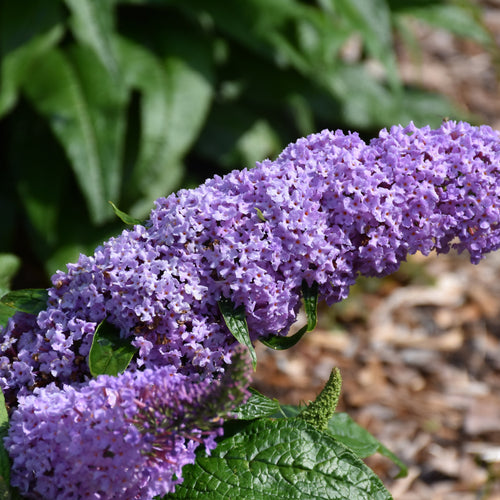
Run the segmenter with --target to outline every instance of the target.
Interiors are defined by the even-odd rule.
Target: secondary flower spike
[[[447,121],[438,129],[396,126],[382,132],[367,145],[356,133],[323,131],[289,145],[275,161],[266,160],[250,170],[235,171],[223,177],[214,177],[195,189],[180,191],[157,201],[146,224],[126,231],[97,248],[93,256],[81,256],[77,263],[54,275],[47,308],[35,318],[22,314],[15,315],[1,334],[0,355],[0,383],[11,409],[16,407],[19,397],[29,395],[33,387],[83,383],[89,375],[86,360],[96,326],[106,318],[140,350],[128,370],[157,370],[164,366],[185,377],[218,378],[230,364],[237,345],[221,318],[217,303],[222,297],[244,307],[252,340],[278,333],[285,336],[299,311],[302,281],[319,284],[319,298],[331,303],[344,299],[358,274],[379,277],[394,272],[409,253],[467,249],[476,264],[484,254],[499,247],[500,237],[500,135],[489,127]]]

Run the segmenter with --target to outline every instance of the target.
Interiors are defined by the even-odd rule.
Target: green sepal
[[[285,350],[294,346],[302,337],[306,332],[311,331],[316,327],[317,321],[318,286],[318,285],[315,281],[310,288],[305,281],[303,281],[302,286],[303,301],[307,319],[307,324],[293,335],[289,336],[282,336],[273,334],[260,340],[266,346],[276,350]]]
[[[90,372],[93,377],[104,374],[115,376],[122,372],[127,368],[138,349],[131,345],[130,339],[121,337],[118,328],[104,320],[96,328],[89,354],[88,361]]]
[[[48,294],[47,289],[24,289],[9,292],[0,298],[0,303],[15,310],[31,314],[36,314],[47,308]]]
[[[251,340],[246,319],[244,306],[240,306],[236,308],[231,300],[224,298],[218,301],[218,305],[224,319],[226,325],[231,333],[236,339],[241,344],[247,348],[249,352],[254,370],[256,369],[257,359],[255,350]]]
[[[112,207],[114,212],[125,224],[132,225],[142,225],[143,223],[144,222],[139,219],[135,218],[122,211],[111,201],[109,201],[109,202]]]

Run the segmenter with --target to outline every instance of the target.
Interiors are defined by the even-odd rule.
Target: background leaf
[[[31,314],[36,314],[47,308],[48,292],[44,289],[25,289],[23,290],[17,290],[9,292],[0,298],[0,303],[15,310]]]
[[[72,164],[77,179],[87,202],[89,211],[94,221],[99,222],[108,219],[111,215],[106,202],[110,199],[118,199],[122,152],[124,137],[124,115],[127,95],[124,88],[117,87],[95,54],[87,48],[74,46],[70,51],[50,50],[33,68],[37,75],[36,79],[25,82],[24,90],[37,110],[47,118],[53,131],[61,142]],[[80,67],[86,67],[88,71],[80,72]]]

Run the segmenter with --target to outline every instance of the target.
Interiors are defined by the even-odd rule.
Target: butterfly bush
[[[145,379],[167,367],[169,375],[194,388],[188,381],[220,381],[231,366],[238,345],[222,319],[217,303],[224,298],[244,308],[252,341],[286,333],[298,316],[302,285],[318,285],[319,298],[331,304],[344,299],[358,275],[383,276],[395,271],[408,254],[467,250],[475,264],[484,254],[499,247],[500,193],[499,172],[500,146],[499,133],[486,126],[477,127],[448,120],[438,129],[394,126],[367,144],[355,133],[323,131],[290,144],[275,161],[266,160],[252,169],[235,171],[223,177],[216,176],[195,189],[183,190],[157,201],[147,222],[103,243],[92,256],[80,256],[78,262],[53,275],[47,308],[35,317],[23,314],[14,316],[2,333],[0,349],[0,384],[12,409],[14,423],[8,441],[19,484],[55,488],[36,455],[50,446],[51,437],[41,438],[36,429],[43,424],[57,428],[58,415],[69,415],[65,439],[99,431],[116,412],[128,430],[107,449],[102,443],[81,444],[83,453],[96,456],[107,464],[97,470],[79,454],[82,467],[91,475],[126,477],[112,467],[133,470],[130,487],[141,491],[144,473],[156,478],[158,462],[149,460],[152,444],[138,419],[143,404],[155,414],[155,401],[128,395],[142,387]],[[127,372],[113,381],[109,377],[90,382],[87,358],[96,326],[104,319],[113,325],[139,349]],[[167,419],[163,430],[170,438],[155,444],[155,453],[164,454],[171,469],[167,489],[150,491],[170,491],[180,477],[180,467],[194,459],[188,447],[177,453],[175,436],[189,437],[182,443],[199,443],[197,432],[181,431]],[[68,447],[63,440],[51,453],[66,475],[53,474],[54,481],[79,491],[68,465]],[[99,409],[94,418],[80,417],[84,407]],[[249,381],[242,377],[238,389],[244,393]],[[23,448],[15,444],[23,439],[30,444]],[[123,444],[127,439],[136,444],[130,449]],[[119,395],[110,403],[108,392]],[[178,417],[182,421],[184,408],[181,404]],[[115,427],[111,426],[108,434],[115,437]],[[170,385],[161,385],[168,394]]]

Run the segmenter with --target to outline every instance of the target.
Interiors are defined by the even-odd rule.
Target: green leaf
[[[398,75],[396,58],[393,46],[391,20],[391,15],[387,0],[331,0],[337,7],[340,15],[348,21],[353,29],[357,31],[363,39],[367,51],[371,53],[374,57],[383,63],[386,69],[388,81],[392,84],[393,89],[396,90],[402,86]]]
[[[139,225],[143,223],[144,222],[139,219],[137,219],[132,217],[126,213],[118,209],[118,208],[113,202],[109,201],[109,202],[113,209],[115,214],[126,224],[131,225]]]
[[[91,375],[95,377],[104,374],[115,376],[126,369],[138,349],[131,345],[130,340],[122,338],[118,329],[105,320],[100,323],[96,329],[89,354],[88,362]]]
[[[489,46],[494,42],[484,23],[480,18],[480,9],[476,9],[472,4],[466,5],[460,5],[449,3],[435,3],[435,4],[404,6],[396,11],[398,16],[418,18],[432,26],[446,30],[459,36],[473,39],[479,43]]]
[[[294,334],[290,336],[271,335],[266,338],[259,340],[266,346],[276,350],[285,350],[294,346],[302,338],[305,333],[314,329],[317,323],[318,284],[314,283],[310,288],[304,280],[302,287],[302,291],[304,303],[304,306],[307,318],[307,324]]]
[[[280,403],[275,399],[271,399],[252,388],[250,388],[251,396],[244,404],[237,408],[236,413],[236,418],[244,420],[251,420],[264,417],[269,417],[281,411]]]
[[[61,39],[64,33],[63,27],[58,25],[46,33],[36,36],[27,43],[6,55],[0,60],[1,76],[0,109],[0,117],[8,112],[15,106],[18,96],[18,91],[25,79],[33,77],[32,68],[44,55],[50,49]]]
[[[121,37],[117,44],[119,63],[126,86],[140,92],[140,109],[141,129],[138,156],[132,171],[131,180],[127,188],[138,199],[130,211],[134,214],[146,214],[154,200],[169,193],[179,186],[183,173],[182,159],[197,137],[208,114],[213,92],[213,86],[209,74],[199,69],[190,53],[181,56],[167,55],[162,59],[140,45]],[[205,47],[200,47],[184,33],[175,40],[175,46],[183,43],[190,47],[194,45],[192,52],[204,52]]]
[[[58,2],[47,2],[43,0],[32,0],[28,3],[20,2],[1,2],[0,31],[0,116],[10,111],[16,104],[19,88],[24,79],[33,77],[31,66],[33,62],[43,58],[45,52],[56,44],[64,34],[62,10]]]
[[[316,327],[317,321],[317,315],[318,293],[318,285],[315,281],[310,288],[304,280],[302,286],[302,291],[304,303],[305,310],[307,318],[307,327],[308,331],[312,331]]]
[[[311,500],[322,499],[369,500],[389,500],[391,496],[379,479],[353,452],[334,439],[330,434],[318,431],[301,419],[259,419],[246,426],[242,431],[222,441],[209,457],[199,456],[194,464],[185,466],[183,470],[184,482],[176,487],[175,493],[164,498],[188,499],[193,500],[202,499],[243,498],[247,500],[280,499]]]
[[[31,314],[36,314],[47,308],[48,293],[46,289],[25,289],[23,290],[18,290],[9,292],[0,298],[0,303],[15,310]]]
[[[114,50],[112,37],[114,30],[114,6],[117,0],[65,0],[65,2],[72,13],[71,24],[73,33],[78,40],[92,48],[113,78],[117,79],[119,74],[116,56]]]
[[[407,475],[407,467],[398,457],[381,443],[365,429],[357,424],[350,416],[345,413],[337,413],[329,420],[327,430],[337,440],[352,450],[361,458],[365,458],[374,454],[379,453],[387,457],[391,460],[398,466],[400,470],[397,477],[403,477]]]
[[[235,309],[233,303],[228,299],[221,299],[218,303],[219,308],[223,316],[226,325],[231,333],[236,339],[241,344],[247,348],[249,352],[254,370],[256,369],[257,359],[255,350],[251,340],[246,320],[244,306],[240,306]]]
[[[123,86],[117,85],[93,51],[89,48],[72,46],[64,52],[57,49],[50,50],[32,66],[32,77],[24,83],[23,89],[37,111],[46,118],[69,158],[81,190],[86,200],[92,220],[100,223],[109,218],[110,214],[107,205],[108,199],[118,199],[121,177],[121,161],[125,129],[125,112],[128,96]]]

